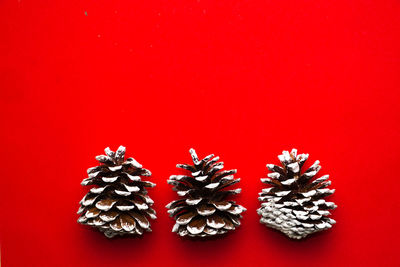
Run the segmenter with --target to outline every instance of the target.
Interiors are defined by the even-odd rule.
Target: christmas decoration
[[[149,170],[142,168],[142,165],[132,158],[125,159],[125,147],[120,146],[115,153],[108,148],[104,149],[106,154],[95,157],[101,165],[87,169],[88,177],[82,181],[82,185],[94,185],[80,202],[80,206],[78,214],[82,214],[78,220],[79,223],[96,227],[108,237],[111,238],[117,235],[136,234],[140,235],[145,231],[151,232],[149,220],[146,218],[156,219],[156,212],[150,207],[154,203],[147,193],[146,187],[153,187],[156,185],[150,182],[141,180],[141,176],[150,176],[151,174]]]
[[[327,174],[316,179],[313,179],[321,168],[318,160],[302,174],[301,170],[309,155],[307,154],[301,154],[297,155],[297,150],[293,149],[291,152],[285,151],[278,157],[282,165],[282,167],[271,164],[267,164],[268,170],[272,172],[268,174],[269,178],[261,179],[262,182],[272,186],[261,191],[259,199],[262,203],[257,213],[261,216],[260,222],[284,233],[291,238],[300,239],[305,237],[310,234],[324,230],[332,227],[336,222],[332,219],[328,217],[331,213],[329,211],[337,207],[334,203],[325,201],[324,198],[334,193],[334,189],[331,190],[327,188],[331,183]]]
[[[230,196],[240,193],[242,189],[224,190],[226,188],[239,182],[241,179],[234,179],[233,175],[237,172],[236,170],[222,171],[223,167],[223,162],[218,162],[219,158],[211,154],[200,161],[194,149],[189,149],[194,165],[181,164],[177,164],[177,167],[188,171],[188,175],[173,175],[169,178],[168,183],[173,185],[173,189],[181,198],[170,203],[166,206],[171,217],[175,217],[176,223],[172,230],[181,236],[202,237],[212,236],[225,233],[230,230],[233,230],[240,225],[241,213],[247,209],[226,198]]]

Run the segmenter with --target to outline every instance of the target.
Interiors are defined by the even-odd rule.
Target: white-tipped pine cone
[[[300,239],[305,237],[310,234],[331,228],[336,221],[328,217],[332,213],[328,212],[338,207],[332,202],[327,202],[324,198],[334,193],[334,189],[331,190],[327,188],[331,183],[327,174],[319,178],[313,179],[321,168],[318,160],[308,169],[304,173],[300,172],[309,155],[307,154],[301,154],[297,155],[297,150],[293,149],[291,152],[285,151],[278,157],[282,165],[282,167],[271,164],[267,164],[267,169],[272,172],[268,174],[268,178],[261,179],[262,182],[271,185],[271,187],[263,189],[258,200],[262,202],[261,207],[257,211],[261,217],[260,222],[270,227],[278,230],[284,233],[291,238]]]
[[[149,170],[142,168],[142,165],[132,158],[125,159],[125,147],[120,146],[115,153],[108,148],[104,149],[106,154],[95,157],[101,165],[87,169],[88,177],[82,181],[82,185],[94,185],[80,202],[80,207],[78,212],[81,216],[78,220],[79,223],[92,226],[97,228],[109,238],[119,235],[136,234],[140,235],[145,231],[151,232],[149,220],[146,218],[156,219],[156,213],[151,207],[154,202],[147,194],[146,187],[153,187],[156,185],[150,182],[141,180],[141,176],[150,176],[151,174]]]
[[[173,201],[166,206],[171,217],[175,217],[176,223],[172,230],[181,236],[202,237],[212,236],[225,233],[230,230],[233,230],[240,225],[241,213],[247,209],[226,198],[232,195],[240,193],[241,189],[227,190],[223,190],[241,180],[233,178],[237,170],[222,171],[224,162],[218,162],[219,158],[211,154],[200,161],[193,149],[189,149],[194,165],[181,164],[177,164],[177,168],[185,169],[190,173],[187,175],[173,175],[169,178],[168,183],[174,186],[173,190],[183,198]]]

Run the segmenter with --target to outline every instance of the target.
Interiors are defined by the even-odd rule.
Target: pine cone
[[[268,174],[269,178],[261,179],[262,182],[273,186],[262,190],[259,199],[262,203],[257,213],[262,216],[260,222],[270,227],[278,230],[284,233],[291,238],[300,239],[305,237],[310,234],[324,230],[332,227],[336,222],[328,217],[331,213],[328,211],[338,207],[332,202],[327,202],[323,199],[336,191],[325,188],[331,185],[328,174],[314,180],[313,179],[321,168],[318,160],[308,169],[302,174],[301,169],[308,158],[309,154],[303,154],[297,155],[297,150],[293,149],[290,154],[286,150],[278,157],[284,167],[280,167],[272,164],[267,164],[267,168],[272,172]]]
[[[149,220],[145,216],[156,219],[156,212],[150,207],[154,202],[147,194],[145,187],[153,187],[156,185],[146,181],[142,181],[140,176],[150,176],[151,174],[149,170],[143,168],[135,159],[131,158],[124,159],[126,147],[120,146],[115,153],[108,148],[104,149],[106,154],[95,157],[102,164],[87,170],[89,178],[83,180],[81,185],[95,185],[85,196],[80,202],[81,205],[78,212],[81,216],[78,220],[79,223],[96,227],[108,237],[111,238],[117,235],[134,234],[141,235],[144,230],[151,232]]]
[[[222,190],[230,186],[237,183],[241,180],[233,177],[237,170],[220,171],[223,167],[223,162],[216,162],[220,159],[212,154],[201,160],[198,158],[194,149],[189,149],[194,165],[181,164],[177,164],[177,168],[185,169],[192,174],[186,175],[173,175],[169,178],[168,183],[174,186],[173,189],[177,194],[183,198],[173,201],[166,206],[171,217],[175,217],[176,223],[172,230],[181,236],[202,237],[206,237],[225,233],[229,230],[233,230],[240,225],[241,213],[247,209],[230,201],[226,200],[228,196],[240,193],[242,189],[228,190]]]

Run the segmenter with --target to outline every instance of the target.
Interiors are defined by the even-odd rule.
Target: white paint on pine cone
[[[105,204],[104,202],[100,201],[98,202],[97,202],[95,206],[100,210],[107,211],[111,209],[117,201],[113,201],[109,204]]]
[[[304,193],[300,193],[305,197],[309,197],[314,196],[317,192],[317,190],[312,190]]]
[[[303,162],[307,160],[309,156],[309,154],[299,154],[298,156],[297,154],[296,160],[301,161],[299,162]]]
[[[221,221],[216,221],[214,217],[207,217],[207,225],[213,228],[217,229],[222,228],[225,224],[221,218]]]
[[[332,214],[328,211],[324,210],[318,210],[317,212],[318,214],[326,216],[330,215]]]
[[[313,183],[314,184],[316,184],[324,181],[328,179],[329,179],[329,175],[325,175],[321,176],[321,177],[314,180]]]
[[[97,167],[92,167],[87,169],[87,173],[89,174],[94,170],[98,169],[99,166],[95,166]]]
[[[198,227],[189,225],[188,224],[187,229],[192,235],[196,235],[201,233],[201,231],[202,233],[205,227],[205,225],[200,226]]]
[[[234,180],[234,176],[232,175],[228,175],[222,178],[221,179],[220,181],[222,182],[225,181],[230,181]]]
[[[117,171],[122,169],[122,165],[117,165],[119,166],[110,166],[107,168],[111,171]]]
[[[145,203],[141,203],[137,201],[133,201],[136,207],[140,210],[144,210],[148,209],[148,205]]]
[[[217,187],[221,184],[218,182],[216,183],[211,183],[205,186],[205,188],[212,189],[218,188]]]
[[[95,157],[96,159],[97,160],[102,163],[106,162],[107,161],[112,161],[110,160],[112,159],[107,156],[103,155],[99,155]]]
[[[93,204],[94,202],[98,197],[98,195],[95,197],[90,199],[86,199],[87,194],[84,198],[84,199],[81,204],[84,206],[88,206]]]
[[[82,214],[85,209],[81,206],[80,206],[78,210],[77,214]]]
[[[219,231],[211,227],[206,227],[204,230],[204,232],[208,234],[209,235],[216,235],[218,232]]]
[[[128,158],[126,162],[130,164],[135,168],[142,168],[143,166],[133,158],[131,157],[129,158]]]
[[[311,200],[311,197],[305,197],[307,198],[299,199],[295,199],[295,200],[298,204],[303,205],[303,203],[307,202]]]
[[[296,206],[300,206],[299,205],[297,202],[291,201],[285,201],[283,204],[286,206],[294,206],[292,207]]]
[[[151,197],[147,195],[143,195],[143,197],[145,200],[147,204],[154,204],[154,201],[150,198]]]
[[[185,213],[187,214],[181,215],[181,216],[177,218],[176,223],[179,225],[186,225],[194,218],[196,214],[195,213],[191,214]]]
[[[89,173],[88,177],[89,175],[89,178],[93,178],[97,177],[97,175],[101,172],[99,171],[93,173]]]
[[[299,164],[296,162],[292,163],[287,165],[287,166],[292,172],[297,173],[299,172],[300,168]]]
[[[115,154],[115,158],[117,159],[121,159],[121,160],[123,159],[125,155],[126,149],[125,147],[121,145],[117,150]]]
[[[188,191],[177,191],[177,194],[180,196],[185,196],[189,194],[190,190],[186,190]]]
[[[92,180],[92,178],[88,178],[84,179],[81,183],[82,186],[85,186],[89,184]]]
[[[105,224],[105,222],[100,219],[96,218],[97,219],[93,220],[94,225],[96,226],[100,226]]]
[[[300,215],[301,216],[307,215],[309,213],[305,211],[301,211],[293,210],[293,212],[296,216]]]
[[[186,203],[189,205],[197,205],[202,199],[203,198],[192,199],[188,198],[187,200],[186,198]]]
[[[118,218],[118,215],[120,214],[116,213],[113,215],[106,214],[102,213],[101,215],[100,213],[100,218],[104,221],[106,222],[110,222],[116,219],[117,216]]]
[[[205,181],[208,177],[207,175],[203,176],[199,176],[195,177],[196,180],[201,182]]]
[[[95,213],[95,212],[90,211],[92,210],[88,210],[85,214],[86,217],[89,218],[93,218],[97,217],[100,213],[100,212]]]
[[[275,179],[279,179],[279,178],[281,175],[277,172],[271,172],[273,173],[269,173],[266,175],[270,178]]]
[[[116,179],[117,181],[119,177],[117,176],[115,177],[102,177],[102,180],[107,183],[112,183],[116,181]]]
[[[106,150],[104,150],[107,156],[112,157],[116,156],[114,155],[116,154],[112,151],[111,150],[108,146],[107,148],[104,149]]]
[[[291,160],[291,159],[290,155],[288,151],[283,151],[282,154],[284,158],[285,163],[286,162],[290,162]]]
[[[304,209],[305,210],[309,212],[314,212],[318,210],[320,208],[317,206],[312,206],[310,207],[303,207]]]
[[[199,165],[200,161],[199,163],[199,159],[194,149],[192,147],[189,151],[189,152],[191,155],[193,161],[195,165]]]
[[[232,207],[229,209],[227,211],[232,214],[237,215],[243,212],[244,211],[241,206],[237,205],[237,206]]]
[[[321,215],[311,214],[310,217],[312,220],[318,220],[323,216]]]
[[[291,194],[291,190],[287,190],[289,191],[284,191],[276,192],[275,194],[279,197],[285,196],[289,194],[290,192]]]
[[[130,173],[123,172],[123,174],[124,174],[132,181],[141,181],[141,180],[140,176],[135,176],[128,174]]]
[[[238,194],[242,192],[240,191],[243,189],[240,188],[239,188],[232,190],[227,190],[230,192],[234,194]]]
[[[183,175],[171,175],[170,178],[171,180],[175,180],[179,181],[183,179],[183,178],[187,178],[189,176]]]
[[[126,189],[130,192],[139,192],[140,190],[141,189],[137,186],[131,186],[124,184],[123,184]]]
[[[261,178],[261,181],[264,183],[270,182],[272,180],[269,178]]]
[[[307,172],[302,175],[308,178],[310,178],[316,175],[317,171],[310,171],[312,172]]]
[[[201,170],[194,172],[192,172],[192,176],[194,177],[198,176],[201,172]]]
[[[134,225],[127,222],[123,220],[121,220],[121,225],[124,230],[128,232],[132,231],[135,227]]]
[[[214,202],[213,205],[219,210],[224,211],[228,209],[232,206],[232,203],[225,201],[227,202]]]
[[[122,196],[128,196],[132,194],[128,191],[114,190],[115,193]]]
[[[290,179],[288,179],[288,180],[280,182],[284,185],[291,185],[292,184],[297,180],[294,178]]]
[[[126,211],[134,209],[135,206],[133,205],[117,205],[116,208],[121,211]]]
[[[326,202],[325,204],[328,208],[333,209],[335,209],[337,206],[332,202]]]
[[[91,193],[98,194],[102,192],[103,192],[106,187],[100,187],[96,188],[91,188],[90,191]]]
[[[268,170],[273,171],[273,170],[275,166],[274,164],[268,164],[266,165],[268,169]]]
[[[224,168],[223,162],[220,162],[219,165],[216,165],[211,168],[210,172],[216,171],[220,170]]]
[[[213,209],[208,209],[202,210],[198,207],[197,206],[197,211],[199,215],[206,216],[208,216],[214,214],[216,210],[215,208]]]
[[[179,224],[177,223],[175,223],[172,229],[172,232],[177,232],[179,228]]]
[[[319,159],[318,161],[317,159],[310,168],[316,169],[316,167],[317,169],[320,163]]]
[[[324,199],[320,199],[316,201],[313,201],[313,204],[317,206],[325,204],[325,200]]]

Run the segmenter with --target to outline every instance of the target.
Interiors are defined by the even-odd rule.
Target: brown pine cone
[[[282,164],[282,167],[271,164],[267,164],[267,168],[272,172],[268,174],[269,178],[261,179],[262,182],[272,186],[261,191],[259,199],[262,203],[257,213],[261,216],[260,222],[270,227],[278,230],[284,233],[291,238],[300,239],[305,237],[310,234],[331,228],[336,221],[328,217],[331,213],[329,211],[337,207],[334,203],[325,201],[324,198],[334,193],[334,189],[331,190],[327,188],[331,183],[327,174],[319,178],[313,179],[321,168],[318,160],[308,169],[302,174],[301,169],[308,158],[308,154],[303,154],[297,155],[297,150],[293,149],[289,155],[289,151],[284,151],[278,157]]]
[[[107,237],[111,238],[117,235],[136,234],[140,235],[145,231],[151,232],[149,220],[147,218],[156,219],[156,213],[151,207],[154,202],[147,194],[146,187],[153,187],[156,185],[146,181],[142,181],[140,176],[150,176],[151,174],[149,170],[142,168],[142,165],[132,158],[125,159],[125,147],[120,146],[115,153],[108,148],[104,149],[106,154],[95,157],[100,163],[100,165],[87,170],[89,178],[83,180],[81,185],[94,185],[80,202],[80,206],[78,214],[82,214],[78,220],[79,223],[95,227],[105,234]]]
[[[173,189],[181,198],[170,203],[166,206],[171,217],[175,217],[176,223],[172,230],[181,236],[202,237],[213,236],[219,234],[223,234],[230,230],[233,230],[240,225],[241,213],[247,209],[226,198],[232,195],[240,193],[241,189],[229,190],[223,190],[228,187],[239,182],[241,179],[234,179],[235,170],[223,171],[223,162],[216,162],[220,159],[212,154],[201,160],[198,158],[194,149],[189,149],[194,165],[181,164],[177,164],[177,167],[188,171],[188,175],[173,175],[169,178],[168,183],[174,186]]]

